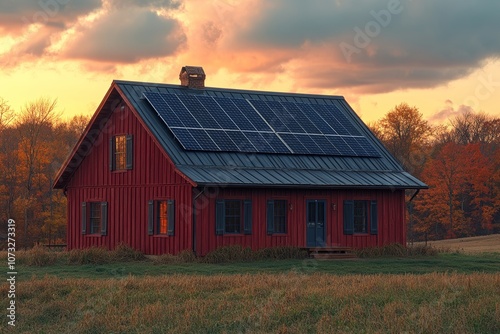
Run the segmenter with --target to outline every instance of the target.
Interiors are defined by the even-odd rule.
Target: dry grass
[[[60,279],[32,280],[17,283],[17,331],[27,333],[263,333],[500,333],[500,274],[482,274],[370,275],[355,275],[335,276],[322,274],[304,275],[290,273],[277,275],[192,276],[176,275],[171,276],[96,280],[92,279]],[[1,285],[0,295],[7,295],[7,285]],[[5,310],[5,300],[1,306]]]
[[[447,249],[452,251],[456,251],[471,254],[483,253],[500,252],[500,234],[495,234],[493,235],[464,238],[453,239],[434,241],[429,241],[427,244],[433,247],[440,249]],[[423,242],[418,242],[413,245],[422,245],[426,243]]]
[[[406,247],[398,243],[394,243],[380,247],[369,247],[356,250],[356,255],[361,258],[367,258],[390,257],[400,257],[398,258],[407,257],[437,256],[439,250],[435,248],[428,245],[412,245]]]

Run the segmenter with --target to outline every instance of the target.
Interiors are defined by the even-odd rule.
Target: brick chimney
[[[202,67],[194,66],[183,66],[179,75],[180,82],[181,80],[181,85],[190,88],[195,88],[200,89],[205,88],[204,82],[206,77],[205,73]]]

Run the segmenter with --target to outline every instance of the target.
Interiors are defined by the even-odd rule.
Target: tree
[[[429,185],[430,189],[423,193],[420,199],[416,199],[416,210],[420,213],[416,228],[419,232],[429,234],[434,238],[463,236],[469,236],[477,233],[484,225],[475,223],[491,215],[491,210],[486,208],[492,207],[492,199],[489,195],[488,184],[492,181],[493,173],[492,163],[482,153],[478,144],[461,145],[451,142],[444,145],[434,158],[427,163],[423,173],[424,181]]]
[[[19,132],[19,138],[18,153],[20,164],[20,183],[23,190],[22,195],[18,202],[22,207],[24,224],[24,228],[23,232],[24,236],[23,241],[25,248],[30,243],[28,240],[28,230],[30,226],[30,218],[34,218],[35,202],[35,188],[40,189],[43,185],[45,175],[44,174],[46,166],[50,164],[49,143],[51,140],[51,132],[53,123],[60,115],[55,112],[57,100],[50,100],[45,98],[41,98],[25,105],[20,114],[17,121],[17,129]],[[38,180],[38,187],[34,184]]]
[[[401,103],[392,110],[387,113],[373,128],[389,151],[394,155],[407,171],[415,174],[419,174],[424,165],[430,145],[430,139],[433,132],[433,128],[429,124],[423,117],[422,113],[415,107],[411,107],[406,103]]]

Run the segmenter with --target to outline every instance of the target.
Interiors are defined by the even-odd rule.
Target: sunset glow
[[[18,112],[25,103],[41,97],[57,98],[59,110],[63,111],[65,117],[94,113],[113,79],[159,82],[178,84],[179,69],[185,65],[203,66],[207,75],[206,86],[303,93],[343,95],[365,122],[371,122],[380,118],[398,103],[405,102],[418,107],[428,120],[441,123],[469,108],[496,116],[500,115],[500,41],[498,37],[500,5],[499,1],[485,1],[480,4],[472,1],[411,1],[381,0],[359,3],[350,1],[248,0],[243,1],[213,0],[208,1],[140,0],[47,0],[37,1],[19,0],[0,3],[0,95]]]

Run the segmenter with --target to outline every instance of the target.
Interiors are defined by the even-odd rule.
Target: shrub
[[[275,259],[304,259],[308,257],[307,251],[296,247],[287,246],[279,247],[266,248],[255,251],[253,251],[248,247],[245,248],[240,245],[232,245],[230,246],[223,246],[209,253],[201,259],[202,262],[209,263],[243,262],[258,260]]]
[[[186,263],[190,263],[195,262],[198,260],[196,256],[192,250],[188,249],[187,249],[180,252],[177,257],[179,262]]]
[[[308,257],[308,253],[307,250],[296,247],[288,246],[284,246],[282,247],[277,247],[267,248],[261,249],[255,252],[255,257],[258,259],[304,259]]]
[[[232,245],[220,247],[210,252],[205,256],[203,257],[201,261],[207,263],[223,263],[241,261],[248,261],[253,259],[253,255],[250,248],[244,248],[240,245]]]
[[[118,245],[118,246],[115,250],[111,251],[109,255],[110,255],[112,261],[122,262],[135,261],[141,261],[146,259],[145,254],[133,248],[126,244],[122,243]]]
[[[93,248],[81,249],[74,249],[69,252],[68,259],[69,264],[103,264],[111,262],[111,257],[108,250],[104,248],[100,247],[91,247]]]
[[[33,248],[29,250],[24,252],[23,256],[20,257],[25,258],[23,262],[30,266],[40,266],[40,267],[49,265],[53,264],[57,261],[58,255],[55,253],[48,250],[43,246],[36,244]]]

